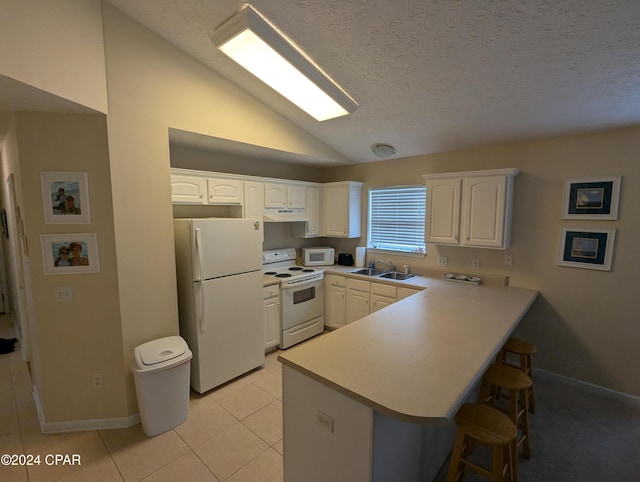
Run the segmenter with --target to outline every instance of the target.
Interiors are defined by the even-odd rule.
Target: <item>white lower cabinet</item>
[[[339,328],[345,326],[346,322],[346,277],[332,274],[325,275],[325,325],[329,328]]]
[[[333,274],[325,274],[325,326],[334,329],[339,328],[388,306],[398,301],[421,291],[421,288],[402,286],[397,286],[387,283],[379,283]]]
[[[263,288],[263,313],[264,325],[265,347],[265,351],[275,347],[280,343],[281,333],[281,319],[280,296],[280,285],[271,285]]]
[[[397,301],[397,290],[396,286],[386,285],[388,284],[371,283],[371,295],[370,314],[385,307],[389,306]]]
[[[346,321],[347,324],[359,319],[369,314],[370,312],[370,282],[351,278],[347,278]]]

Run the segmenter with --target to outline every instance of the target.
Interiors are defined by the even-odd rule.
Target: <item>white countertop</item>
[[[423,291],[346,326],[281,353],[278,358],[284,364],[386,415],[412,423],[434,423],[450,421],[467,395],[538,295],[534,290],[456,283],[421,276],[402,283],[425,287]]]

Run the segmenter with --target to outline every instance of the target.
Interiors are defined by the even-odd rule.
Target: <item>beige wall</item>
[[[169,171],[170,167],[169,134],[170,128],[313,157],[331,158],[339,157],[338,153],[240,90],[105,3],[103,9],[107,82],[109,101],[108,127],[120,301],[125,359],[131,360],[133,347],[154,338],[178,333],[178,323]],[[130,411],[136,410],[132,378],[128,377]]]
[[[537,344],[539,351],[535,358],[536,367],[640,397],[640,378],[636,375],[640,362],[640,331],[638,327],[638,288],[640,284],[640,255],[636,246],[640,233],[639,213],[640,171],[637,154],[640,150],[640,128],[631,128],[587,135],[505,145],[329,169],[325,181],[351,179],[365,182],[363,196],[366,200],[368,187],[422,183],[422,174],[456,171],[513,167],[522,171],[516,179],[511,249],[505,250],[489,250],[429,245],[426,258],[391,256],[397,264],[408,264],[413,267],[436,267],[438,255],[448,256],[450,271],[471,272],[471,259],[480,259],[482,273],[507,274],[511,280],[511,285],[538,289],[541,296],[518,330],[518,335]],[[564,179],[570,177],[623,175],[618,221],[570,221],[561,219]],[[556,266],[561,226],[617,229],[612,272],[607,272]],[[504,267],[504,256],[507,252],[515,257],[513,267]],[[363,205],[363,219],[366,219],[366,201]]]
[[[100,112],[107,112],[104,54],[100,0],[57,0],[53,3],[49,0],[10,0],[2,2],[0,9],[0,76],[4,76]]]
[[[128,417],[125,401],[124,365],[117,291],[117,277],[111,196],[105,116],[101,115],[87,115],[28,113],[16,113],[15,118],[18,157],[22,174],[20,195],[28,247],[30,285],[33,295],[29,301],[33,309],[31,324],[35,335],[32,341],[34,356],[32,367],[45,424],[74,420]],[[42,171],[87,172],[91,215],[90,224],[45,224],[41,176]],[[96,233],[100,260],[100,273],[46,275],[44,271],[41,238],[42,234],[69,234],[72,239],[74,233]],[[55,287],[66,286],[73,288],[73,301],[68,303],[55,301]],[[91,385],[94,372],[104,376],[104,388],[96,389]]]

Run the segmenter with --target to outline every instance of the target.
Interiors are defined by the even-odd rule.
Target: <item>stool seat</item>
[[[509,410],[508,408],[509,417],[521,433],[517,440],[517,446],[523,445],[524,456],[529,459],[531,454],[529,428],[528,409],[529,391],[532,386],[532,379],[519,369],[509,365],[499,364],[491,364],[483,376],[478,402],[494,405],[498,398],[502,397],[502,390],[508,390]]]
[[[519,369],[508,365],[492,364],[486,371],[483,377],[489,384],[500,387],[512,390],[522,390],[529,389],[532,384],[531,378]]]
[[[503,350],[507,351],[512,353],[519,354],[531,355],[537,353],[537,347],[533,344],[516,338],[510,337],[504,345]]]
[[[491,478],[491,480],[501,482],[513,482],[517,480],[517,467],[516,450],[517,428],[511,419],[501,412],[487,405],[467,403],[460,408],[454,417],[457,427],[456,438],[447,475],[447,482],[454,482],[462,479],[466,467]],[[492,447],[492,462],[490,470],[473,462],[468,459],[472,443],[478,443]]]
[[[496,363],[507,364],[513,366],[515,366],[521,370],[533,380],[531,356],[537,352],[537,348],[534,344],[512,337],[510,337],[505,343],[496,358]],[[535,413],[535,401],[533,384],[529,391],[529,410],[531,413]],[[518,355],[519,359],[519,366],[506,358],[508,354]]]

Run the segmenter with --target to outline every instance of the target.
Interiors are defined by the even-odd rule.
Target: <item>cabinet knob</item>
[[[201,200],[203,197],[203,195],[201,194],[198,196]]]

